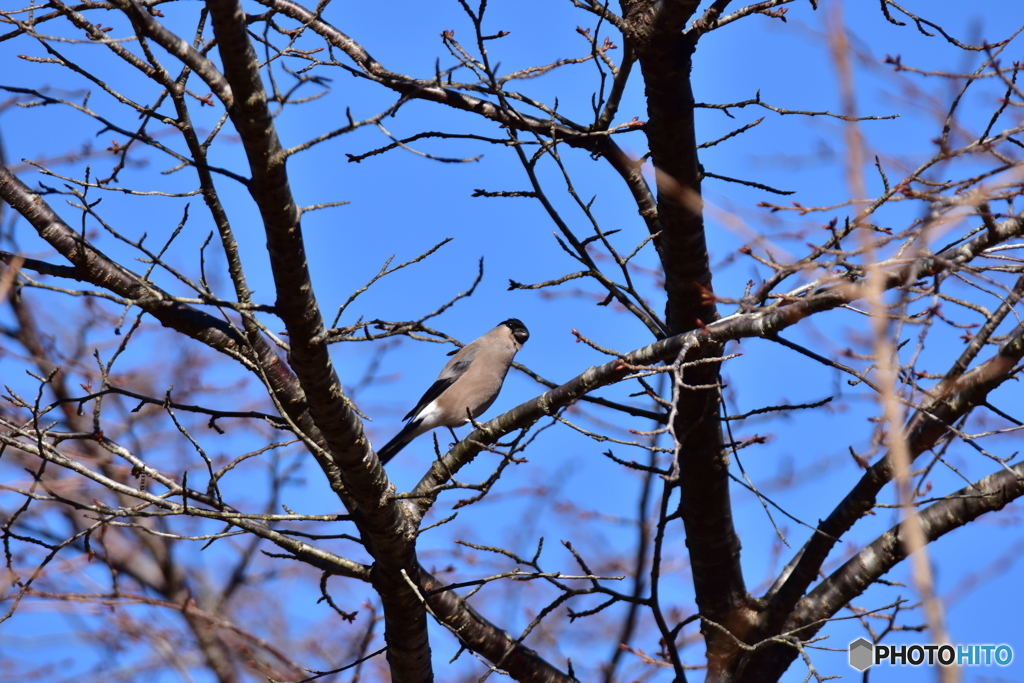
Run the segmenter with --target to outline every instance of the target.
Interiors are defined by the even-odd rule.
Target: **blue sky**
[[[409,260],[446,238],[454,239],[428,260],[378,282],[345,312],[341,325],[365,319],[408,320],[432,310],[471,284],[482,256],[486,275],[472,297],[462,300],[431,324],[466,343],[509,316],[523,319],[533,335],[517,359],[550,380],[566,381],[605,357],[574,341],[572,327],[607,347],[628,351],[651,342],[647,329],[620,311],[591,305],[601,297],[547,297],[535,291],[507,291],[508,280],[535,283],[578,269],[552,238],[553,223],[531,199],[473,199],[473,190],[524,190],[529,183],[511,150],[467,140],[425,140],[412,145],[421,152],[448,157],[484,156],[474,163],[444,164],[399,150],[350,164],[344,155],[367,152],[390,141],[371,125],[292,158],[288,173],[299,205],[348,200],[349,206],[307,213],[303,221],[314,285],[326,318],[390,258]],[[805,216],[766,212],[757,202],[819,206],[845,201],[850,191],[844,177],[843,123],[824,117],[783,117],[755,106],[724,113],[699,111],[698,139],[711,140],[764,116],[761,126],[701,154],[706,171],[798,191],[790,198],[715,180],[705,181],[709,250],[719,296],[739,297],[748,279],[764,276],[735,251],[761,231],[780,252],[796,254],[825,233],[818,227],[845,210]],[[867,450],[875,405],[862,387],[849,387],[835,372],[764,340],[748,340],[729,351],[744,354],[726,365],[730,413],[741,413],[763,405],[809,402],[837,394],[834,410],[738,426],[737,436],[770,435],[767,445],[739,453],[748,474],[793,515],[813,525],[860,476],[846,449]],[[423,558],[444,557],[454,538],[487,545],[502,539],[527,556],[544,535],[551,570],[575,571],[574,562],[556,540],[572,540],[576,547],[632,553],[633,535],[613,518],[633,513],[640,479],[603,459],[604,445],[562,428],[547,430],[526,455],[530,463],[512,468],[491,501],[421,539]],[[942,39],[887,23],[874,3],[847,3],[841,10],[855,47],[858,114],[901,117],[860,124],[871,155],[878,154],[892,181],[931,156],[941,119],[959,84],[895,72],[882,59],[900,54],[903,64],[964,73],[979,66],[979,54],[959,51]],[[817,13],[806,2],[789,5],[788,23],[755,15],[705,36],[696,54],[693,81],[698,102],[736,102],[756,96],[779,108],[840,111],[839,88],[823,30],[838,4],[824,2]],[[362,44],[389,69],[424,78],[454,63],[438,36],[443,29],[470,45],[471,27],[456,3],[332,4],[325,17]],[[494,4],[487,9],[486,30],[511,32],[488,46],[502,73],[589,51],[575,26],[592,26],[591,17],[566,3]],[[372,385],[357,395],[375,445],[385,442],[446,360],[442,346],[404,342],[385,355],[379,373],[392,380]],[[192,215],[169,261],[189,273],[198,272],[198,249],[212,227],[201,200],[136,198],[109,193],[102,204],[107,220],[135,239],[145,232],[158,242],[177,225],[187,200]],[[1024,620],[1018,610],[992,608],[1016,603],[1009,580],[1021,567],[1018,552],[1010,555],[998,579],[979,585],[947,611],[948,627],[955,642],[1010,643],[1024,659]],[[948,595],[1003,551],[1021,547],[1020,508],[1015,505],[931,546],[940,595]],[[328,97],[283,111],[276,124],[286,148],[342,124],[346,107],[356,119],[372,116],[394,102],[392,94],[335,69]],[[96,122],[55,108],[3,110],[0,125],[9,161],[61,154],[94,137]],[[646,235],[627,190],[607,165],[577,151],[563,150],[581,197],[590,198],[604,230],[621,229],[612,241],[627,252]],[[1002,40],[1024,21],[1024,7],[1016,0],[996,0],[969,7],[946,0],[908,6],[967,42]],[[754,591],[794,551],[773,555],[776,537],[757,499],[737,489],[734,498],[748,584]],[[221,181],[256,300],[273,303],[273,287],[257,212],[244,187]],[[589,62],[525,82],[522,91],[586,122],[596,78]],[[438,105],[412,101],[383,125],[397,138],[429,130],[503,136],[495,125]],[[858,343],[867,330],[864,320],[843,310],[802,323],[787,336],[830,356]],[[79,89],[57,67],[29,64],[13,56],[40,46],[12,40],[0,45],[4,85]],[[304,482],[285,491],[284,503],[310,513],[336,512],[337,502],[314,471],[306,469]],[[150,164],[123,172],[123,186],[191,189],[192,175],[158,176],[172,163],[147,153]],[[692,602],[681,529],[675,529],[665,596],[688,609]],[[413,485],[432,458],[428,439],[422,437],[388,468],[399,490]],[[148,89],[95,45],[67,46],[145,102]],[[335,345],[332,356],[347,387],[357,385],[378,344]],[[314,587],[291,583],[294,626],[330,622]],[[589,230],[550,163],[540,168],[548,192],[578,235]],[[489,418],[539,393],[534,381],[513,371]],[[526,624],[521,604],[504,598],[490,602],[487,612],[512,633]],[[949,454],[967,478],[978,479],[994,470],[993,463],[960,446]],[[940,332],[925,361],[939,373],[958,350],[955,333]],[[635,73],[617,120],[646,119],[641,80]],[[593,656],[585,623],[557,649],[578,664]],[[897,520],[884,511],[857,526],[848,539],[856,545],[870,540]],[[997,89],[979,88],[964,101],[963,111],[986,123]],[[241,452],[264,437],[235,431],[224,438],[202,435],[224,453]],[[195,3],[162,6],[168,24],[191,36]],[[966,670],[964,681],[1022,680],[1021,663],[1006,670]],[[861,607],[886,605],[900,595],[916,601],[912,588],[883,588],[857,602]],[[245,173],[241,145],[214,147],[214,163]],[[828,647],[841,648],[861,633],[852,621],[826,629]],[[878,214],[891,228],[907,225],[922,209],[901,204]],[[824,674],[852,675],[841,654],[820,653],[814,660]],[[871,681],[931,679],[931,673],[875,670]],[[439,665],[455,653],[454,640],[436,629],[434,647]],[[460,576],[474,577],[489,561],[469,554],[459,558]],[[996,405],[1019,406],[1020,389],[1012,386],[992,396]],[[807,538],[806,530],[787,520],[783,525],[794,550]],[[618,138],[637,157],[646,150],[642,132]],[[935,490],[947,493],[961,485],[953,475],[939,473]],[[14,385],[28,380],[11,374],[11,361],[0,357],[0,377]],[[129,251],[106,236],[99,243],[112,254],[130,258]],[[19,226],[24,252],[47,255]],[[150,368],[153,360],[140,347],[127,362]],[[98,92],[90,102],[97,110],[114,111],[109,98]],[[239,374],[221,369],[207,383],[235,381]],[[128,28],[122,16],[109,12],[114,36]],[[231,295],[225,275],[211,277],[216,291]],[[664,306],[655,285],[644,286],[657,311]],[[925,642],[921,633],[897,634],[893,642]],[[879,177],[865,174],[869,195],[881,192]],[[433,519],[444,517],[459,495],[444,499]],[[784,681],[802,681],[806,671],[795,663]],[[636,262],[653,268],[654,252],[649,245]],[[480,462],[464,475],[470,482],[487,474]],[[791,474],[804,484],[793,488],[772,485]],[[61,174],[80,175],[83,162],[56,168]],[[73,226],[78,214],[58,202],[56,207]],[[702,662],[700,646],[685,651],[688,663]],[[885,578],[910,583],[902,566]],[[606,516],[581,524],[580,509]],[[214,113],[198,112],[199,125],[212,126]],[[96,158],[93,173],[104,174],[110,161]],[[174,347],[166,353],[181,363],[187,350]],[[641,458],[626,447],[615,447],[618,457]],[[101,133],[92,144],[106,147],[113,134]],[[25,169],[22,179],[55,183]],[[997,443],[1003,457],[1015,449],[1006,439]],[[569,418],[594,426],[593,419],[570,411]],[[42,315],[86,315],[45,308]],[[620,399],[635,387],[605,391]],[[636,645],[654,651],[656,638]],[[1005,60],[1021,59],[1017,44]],[[1003,127],[1021,115],[1010,110]],[[234,493],[244,498],[244,478]]]

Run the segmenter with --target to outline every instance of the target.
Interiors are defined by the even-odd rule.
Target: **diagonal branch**
[[[300,432],[321,449],[327,446],[308,412],[305,397],[295,377],[262,336],[251,337],[249,341],[227,322],[179,301],[171,295],[110,259],[64,222],[43,199],[9,171],[6,166],[0,165],[0,197],[25,218],[38,234],[71,263],[73,272],[61,270],[52,273],[87,282],[129,299],[165,326],[176,331],[236,360],[266,382],[280,407]],[[336,467],[331,463],[322,459],[314,447],[313,452],[326,473],[333,489],[342,496],[347,496]]]
[[[1024,495],[1024,462],[1011,468],[1002,470],[963,488],[917,513],[916,520],[908,519],[893,527],[861,550],[825,579],[805,597],[800,600],[792,616],[784,625],[786,633],[795,633],[804,642],[813,637],[835,613],[907,557],[905,538],[908,524],[916,522],[924,536],[925,543],[930,543],[988,513],[999,510]],[[797,656],[796,649],[784,646],[775,646],[764,650],[747,664],[748,676],[743,680],[759,683],[767,683],[777,680]]]
[[[123,542],[117,534],[105,535],[103,560],[113,569],[130,576],[150,590],[165,597],[173,604],[207,603],[208,591],[194,585],[170,550],[170,543],[167,539],[143,532],[137,525],[131,528],[132,542]],[[51,374],[58,364],[50,357],[31,307],[22,296],[9,295],[8,299],[18,324],[16,339],[33,358],[42,375],[52,377],[50,385],[62,408],[64,419],[72,431],[92,432],[91,419],[74,409],[64,373]],[[238,679],[230,649],[216,630],[210,629],[207,621],[198,619],[188,611],[183,611],[183,616],[200,651],[219,683],[236,683]],[[125,471],[115,467],[110,459],[104,457],[103,449],[96,440],[82,440],[78,444],[100,467],[105,475],[123,483]],[[81,511],[68,507],[64,510],[65,518],[78,534],[84,531],[94,522]],[[123,505],[131,505],[129,497],[121,495],[118,500]]]
[[[907,557],[903,531],[908,523],[906,519],[866,546],[825,579],[798,603],[787,629],[798,628],[826,619],[834,614],[836,605],[845,605],[862,593],[865,588],[889,571]],[[952,494],[917,513],[920,527],[928,544],[989,512],[997,511],[1024,495],[1024,463],[1019,463],[1011,468],[1001,470]],[[812,636],[816,628],[812,626],[812,632],[801,631],[801,638]]]
[[[234,0],[218,0],[207,3],[226,78],[236,99],[227,111],[240,136],[248,158],[251,175],[250,191],[259,209],[265,229],[277,294],[277,309],[289,332],[290,362],[307,398],[309,411],[328,444],[331,457],[338,466],[347,489],[361,514],[358,524],[375,559],[373,582],[384,607],[389,662],[393,681],[427,681],[432,679],[426,612],[402,576],[402,571],[416,573],[414,528],[403,506],[390,495],[391,485],[373,453],[353,404],[345,395],[328,352],[326,330],[310,278],[300,222],[300,213],[290,189],[286,166],[287,156],[277,135],[254,48],[250,41],[242,4]]]
[[[150,14],[142,9],[132,0],[113,0],[129,17],[138,35],[151,38],[198,75],[209,87],[226,108],[230,109],[234,103],[234,96],[227,80],[210,60],[186,41],[167,29]]]
[[[521,683],[569,683],[577,679],[562,672],[540,657],[535,651],[516,641],[504,630],[497,627],[481,615],[460,596],[453,591],[432,592],[446,585],[421,568],[421,585],[432,614],[458,636],[465,647],[481,655],[508,673],[512,679]]]
[[[164,325],[236,359],[251,369],[252,365],[245,340],[230,324],[185,304],[177,302],[172,296],[107,257],[63,221],[40,196],[35,193],[4,166],[0,164],[0,197],[25,218],[45,241],[53,247],[73,265],[75,279],[88,282],[132,300]]]
[[[866,471],[860,480],[835,509],[818,527],[819,532],[805,545],[793,570],[770,600],[762,629],[766,633],[780,628],[810,584],[817,576],[822,564],[835,544],[854,524],[874,507],[877,494],[895,476],[896,468],[892,454],[888,453]],[[948,433],[948,426],[975,407],[985,402],[988,394],[1012,376],[1016,365],[1024,355],[1024,326],[1019,326],[996,355],[948,384],[940,383],[931,393],[931,399],[911,417],[905,429],[907,447],[912,460],[933,446]]]
[[[431,101],[482,116],[503,126],[564,142],[573,147],[583,149],[605,157],[615,170],[624,180],[636,203],[650,234],[657,234],[660,230],[653,193],[640,172],[640,164],[629,156],[613,139],[607,130],[588,131],[583,125],[569,126],[551,119],[539,118],[442,86],[438,79],[416,79],[388,70],[361,45],[311,11],[290,0],[257,0],[261,4],[307,26],[334,47],[342,51],[359,66],[360,74],[407,97]]]
[[[787,305],[728,316],[702,328],[667,338],[625,354],[619,359],[590,368],[571,380],[544,393],[481,425],[435,463],[410,493],[416,518],[420,519],[431,507],[445,484],[480,451],[513,431],[528,428],[538,420],[576,402],[584,395],[620,380],[641,366],[674,360],[684,348],[689,349],[686,360],[708,348],[713,348],[732,340],[747,338],[770,338],[811,315],[850,303],[868,295],[866,281],[842,281],[829,287],[823,287]],[[961,267],[989,248],[1024,234],[1024,218],[1012,218],[997,224],[994,229],[980,233],[970,240],[933,256],[927,256],[887,272],[883,281],[884,289],[891,289],[936,273]],[[975,387],[982,376],[980,367],[960,377],[960,387]],[[1016,351],[1007,347],[1012,356],[997,356],[1005,365]]]

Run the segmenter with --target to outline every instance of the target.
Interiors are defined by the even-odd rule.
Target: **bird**
[[[465,424],[485,412],[496,400],[508,370],[516,354],[529,338],[529,331],[520,319],[510,318],[455,353],[413,409],[402,419],[408,422],[377,454],[381,463],[386,463],[418,436],[437,427],[444,426],[451,428]]]

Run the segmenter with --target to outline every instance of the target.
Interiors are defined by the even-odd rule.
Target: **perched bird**
[[[416,405],[403,419],[408,421],[402,430],[377,453],[381,463],[386,463],[417,436],[440,426],[453,427],[462,425],[479,416],[491,406],[499,394],[505,377],[514,357],[529,337],[529,331],[520,320],[514,318],[503,321],[496,327],[458,351],[445,366],[434,383],[426,392]]]

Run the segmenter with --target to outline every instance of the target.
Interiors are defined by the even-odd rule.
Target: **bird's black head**
[[[528,340],[530,335],[528,330],[524,324],[518,319],[512,318],[499,323],[509,328],[517,342],[522,345]]]

